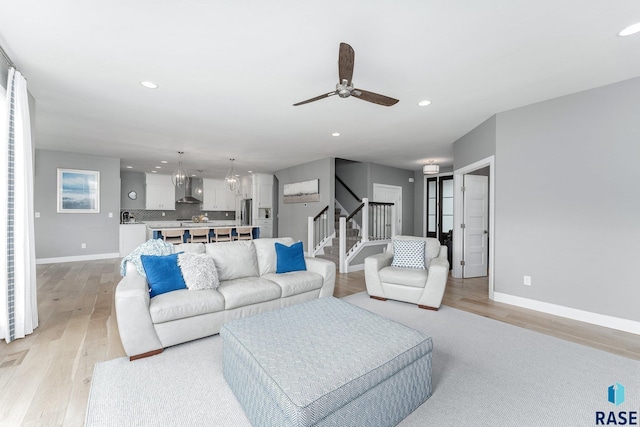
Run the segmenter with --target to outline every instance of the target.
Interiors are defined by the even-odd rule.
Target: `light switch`
[[[113,213],[111,212],[109,212],[108,215],[109,218],[113,218]]]

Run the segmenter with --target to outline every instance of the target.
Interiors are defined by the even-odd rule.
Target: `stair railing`
[[[330,231],[328,214],[329,210],[329,205],[328,205],[314,217],[308,217],[308,256],[315,257],[317,251],[333,232],[334,231]]]

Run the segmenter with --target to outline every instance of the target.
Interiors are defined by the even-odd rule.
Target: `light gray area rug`
[[[419,309],[414,305],[391,301],[383,302],[369,299],[365,292],[344,298],[344,300],[428,334],[433,337],[433,396],[401,422],[399,426],[596,426],[596,412],[640,411],[640,362],[569,342],[444,306],[437,312]],[[122,358],[97,364],[94,371],[87,412],[86,426],[246,426],[250,424],[222,375],[222,339],[218,335],[169,348],[159,355],[132,362]],[[608,402],[608,387],[618,382],[625,387],[625,401],[618,406]]]

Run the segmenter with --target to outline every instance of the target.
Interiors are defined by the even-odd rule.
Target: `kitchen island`
[[[148,239],[162,239],[162,230],[180,230],[184,231],[183,242],[187,242],[190,237],[189,229],[204,228],[209,229],[209,237],[211,241],[215,241],[216,229],[223,229],[231,228],[232,236],[237,236],[236,228],[241,227],[250,227],[248,226],[240,226],[233,224],[231,224],[227,221],[215,221],[200,222],[159,221],[146,222]],[[260,226],[250,226],[252,229],[252,235],[254,239],[260,238]]]

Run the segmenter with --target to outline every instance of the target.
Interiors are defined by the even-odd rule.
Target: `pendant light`
[[[428,165],[424,165],[423,168],[423,174],[427,175],[430,174],[435,174],[439,173],[439,165],[432,163],[435,161],[431,160],[430,160]]]
[[[188,178],[187,174],[182,165],[182,156],[185,152],[179,151],[180,159],[178,168],[173,172],[172,177],[172,182],[176,187],[183,188],[185,187]]]
[[[233,162],[236,160],[232,158],[230,159],[231,163],[231,167],[226,175],[224,180],[225,186],[228,190],[233,191],[235,191],[238,186],[238,177],[237,177],[233,166]]]

